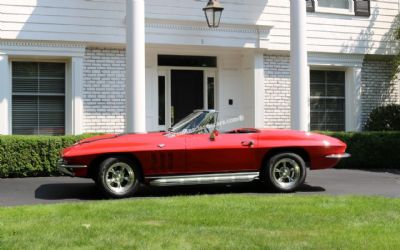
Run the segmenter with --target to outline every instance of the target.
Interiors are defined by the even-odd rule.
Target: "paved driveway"
[[[92,180],[66,177],[50,177],[44,178],[4,179],[0,179],[0,206],[7,206],[33,204],[41,204],[77,201],[98,200],[103,199],[97,190]],[[321,194],[338,195],[377,195],[389,197],[400,197],[400,172],[391,171],[387,172],[372,172],[356,170],[342,170],[330,169],[328,170],[312,171],[308,172],[306,183],[296,194],[303,195]],[[274,193],[262,188],[256,183],[252,184],[218,185],[183,187],[152,188],[148,187],[143,187],[136,197],[162,197],[176,195],[184,195],[234,193],[241,193],[263,195],[270,195]]]

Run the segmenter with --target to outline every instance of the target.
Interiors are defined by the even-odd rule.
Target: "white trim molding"
[[[71,130],[70,134],[78,135],[83,133],[83,74],[83,57],[72,57],[71,64],[71,100],[70,104],[72,105],[70,117],[67,117],[67,121],[69,120]]]
[[[39,56],[43,57],[47,56],[54,57],[62,57],[83,56],[85,52],[85,45],[82,43],[56,42],[32,41],[22,41],[4,40],[0,42],[0,50],[11,56]]]
[[[9,60],[7,55],[0,52],[0,135],[7,135],[11,134],[11,103],[12,93],[10,81],[10,75]]]
[[[262,48],[267,49],[269,46],[269,34],[273,26],[271,25],[255,25],[233,24],[221,24],[219,28],[209,28],[205,26],[203,22],[189,21],[184,22],[169,20],[146,19],[146,44],[158,44],[181,45],[219,46],[220,47],[253,48]]]
[[[308,61],[309,65],[333,66],[336,67],[361,67],[363,62],[364,58],[365,55],[353,54],[345,54],[325,53],[321,53],[309,52],[308,55]]]
[[[362,67],[351,67],[346,70],[345,89],[345,125],[346,131],[362,131],[362,114],[361,85],[362,87],[361,80],[361,75]]]
[[[265,87],[264,64],[264,57],[263,53],[259,52],[258,53],[254,53],[254,89],[254,126],[257,128],[262,128],[265,126],[264,123],[264,113],[265,105],[264,101],[265,95]]]

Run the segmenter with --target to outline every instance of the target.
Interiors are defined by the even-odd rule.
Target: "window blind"
[[[12,62],[12,133],[26,135],[61,135],[65,134],[65,63],[31,62]]]

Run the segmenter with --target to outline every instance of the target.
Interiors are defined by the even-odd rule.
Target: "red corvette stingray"
[[[135,193],[138,189],[140,183],[157,186],[210,184],[215,183],[250,182],[258,179],[262,182],[281,192],[292,192],[304,183],[306,176],[306,167],[312,170],[330,168],[336,165],[340,159],[349,156],[345,151],[347,145],[337,139],[323,135],[298,131],[245,128],[237,129],[226,132],[220,132],[216,131],[218,112],[206,110],[194,112],[171,128],[168,132],[162,132],[138,134],[103,135],[83,140],[64,150],[59,165],[59,170],[66,174],[79,177],[92,178],[107,196],[117,198],[127,197]]]

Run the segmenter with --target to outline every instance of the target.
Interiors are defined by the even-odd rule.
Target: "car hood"
[[[96,136],[84,139],[74,144],[74,145],[63,150],[62,154],[64,157],[95,154],[106,152],[124,152],[135,148],[139,148],[150,143],[153,143],[160,140],[160,137],[164,136],[165,132],[150,132],[148,133],[143,133],[113,134],[109,134]]]

